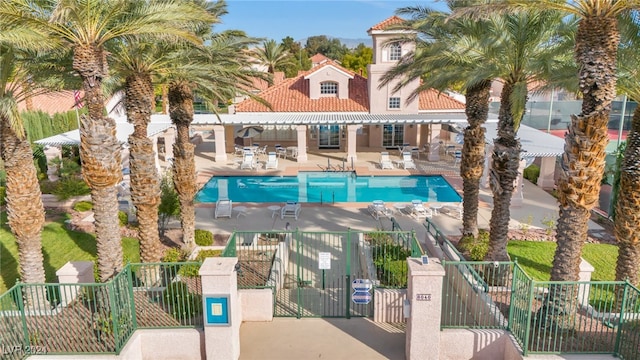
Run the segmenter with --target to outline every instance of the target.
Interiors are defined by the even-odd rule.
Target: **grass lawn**
[[[556,242],[510,241],[507,246],[507,250],[512,260],[517,259],[519,265],[523,268],[525,272],[535,280],[546,281],[550,280],[550,272],[552,268],[552,263],[556,247]],[[596,269],[592,274],[592,281],[615,281],[615,270],[618,253],[618,249],[616,245],[588,243],[584,247],[582,257]]]
[[[95,260],[96,254],[95,235],[68,230],[64,226],[64,219],[46,224],[42,235],[44,262],[47,282],[57,282],[56,271],[68,261]],[[1,212],[0,226],[0,295],[14,285],[18,276],[18,257],[17,246],[6,222],[6,215]],[[139,262],[139,244],[137,239],[123,237],[122,242],[125,262]]]

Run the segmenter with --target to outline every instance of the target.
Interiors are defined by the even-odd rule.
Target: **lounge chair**
[[[265,164],[265,169],[277,169],[278,167],[278,160],[276,152],[270,152],[269,151],[267,160]]]
[[[412,200],[412,204],[411,213],[416,219],[420,219],[429,218],[433,216],[433,211],[429,208],[424,206],[422,200]]]
[[[404,169],[417,169],[415,162],[413,161],[411,152],[407,151],[406,151],[402,153],[402,165]]]
[[[281,212],[281,219],[284,219],[286,217],[294,217],[297,221],[300,211],[301,211],[301,207],[300,203],[291,201],[289,201],[282,207]]]
[[[381,169],[393,169],[394,167],[389,157],[389,153],[387,152],[381,152],[380,157],[380,165]]]
[[[243,158],[243,160],[240,166],[241,169],[254,169],[255,165],[255,156],[253,152],[245,152]]]
[[[218,217],[226,217],[231,218],[233,209],[232,205],[232,201],[227,199],[221,199],[216,202],[215,213],[214,211],[214,216],[217,220]]]
[[[381,217],[389,217],[389,219],[392,215],[392,211],[388,208],[386,207],[384,202],[380,200],[375,200],[377,201],[373,201],[373,203],[368,206],[368,209],[373,218],[377,220]]]

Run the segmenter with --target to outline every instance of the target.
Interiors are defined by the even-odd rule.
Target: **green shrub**
[[[42,194],[53,194],[57,185],[57,182],[54,182],[47,179],[44,179],[39,181],[40,189]]]
[[[537,184],[537,181],[540,174],[540,169],[537,165],[533,164],[523,170],[523,177],[528,180],[534,184]]]
[[[90,189],[84,180],[72,177],[68,177],[60,180],[57,182],[55,187],[52,192],[60,200],[65,200],[75,196],[87,195],[90,194]]]
[[[202,314],[202,299],[201,295],[189,292],[188,286],[182,282],[173,282],[163,291],[163,298],[171,313],[177,320],[182,321],[191,319]]]
[[[406,287],[407,272],[406,258],[410,257],[411,252],[400,245],[394,244],[388,234],[378,233],[372,233],[371,243],[375,245],[372,248],[372,253],[373,261],[377,271],[378,276],[383,286],[398,287]]]
[[[196,261],[200,262],[204,261],[205,258],[212,257],[218,257],[222,254],[222,250],[201,250],[200,252],[199,250],[197,257],[196,256]]]
[[[477,239],[472,236],[466,236],[461,239],[458,244],[458,249],[470,258],[467,260],[475,261],[482,261],[486,256],[488,252],[489,244],[489,233],[485,231],[480,231]]]
[[[92,202],[88,201],[78,201],[80,202],[76,202],[73,207],[74,210],[79,212],[83,212],[87,211],[92,210],[93,206]]]
[[[128,215],[127,213],[123,211],[119,211],[118,214],[119,222],[120,226],[127,226],[129,221],[128,220]]]
[[[211,246],[213,243],[213,233],[207,230],[197,229],[195,231],[195,243],[200,246]]]
[[[185,260],[186,256],[186,254],[181,249],[177,248],[170,248],[166,250],[162,259],[163,262],[180,262]]]
[[[6,188],[4,186],[0,186],[0,205],[3,205],[5,202],[6,192]]]

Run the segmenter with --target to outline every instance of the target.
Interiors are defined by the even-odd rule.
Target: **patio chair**
[[[243,158],[243,160],[240,166],[241,169],[254,169],[255,165],[255,156],[253,152],[245,152]]]
[[[422,219],[429,218],[433,216],[433,211],[429,208],[424,206],[422,200],[412,200],[411,214],[417,219]]]
[[[257,147],[256,154],[267,154],[267,149],[268,145],[263,145],[265,146],[259,147],[258,148]]]
[[[281,210],[281,219],[284,219],[286,217],[294,217],[297,221],[300,211],[301,211],[301,207],[300,203],[291,201],[287,201]]]
[[[374,200],[373,203],[368,206],[368,209],[370,213],[374,219],[379,220],[380,217],[389,217],[389,219],[392,215],[392,211],[388,208],[386,207],[384,202],[380,200]]]
[[[406,151],[402,153],[402,165],[404,169],[417,169],[415,162],[413,161],[411,152],[407,151]]]
[[[238,156],[242,156],[244,153],[244,148],[242,146],[236,145],[234,147],[234,155]]]
[[[393,169],[394,167],[389,157],[389,153],[387,152],[381,152],[380,157],[380,165],[381,169]]]
[[[454,165],[456,165],[460,163],[461,162],[462,152],[461,150],[456,150],[454,153]]]
[[[220,217],[226,217],[231,218],[233,209],[232,205],[232,201],[227,199],[221,199],[216,202],[216,205],[214,214],[214,218],[216,219]]]
[[[269,151],[267,160],[265,164],[265,169],[277,169],[278,167],[278,161],[277,154],[274,152],[270,152]]]
[[[276,145],[275,148],[277,156],[283,158],[283,159],[286,158],[287,153],[286,148],[278,145]]]

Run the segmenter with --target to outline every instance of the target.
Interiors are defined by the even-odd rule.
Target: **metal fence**
[[[3,359],[21,359],[29,355],[44,354],[118,354],[137,328],[178,327],[202,327],[202,308],[200,278],[187,275],[199,267],[199,263],[164,263],[160,264],[129,264],[110,281],[105,283],[59,284],[31,284],[19,283],[0,296],[0,345]]]

